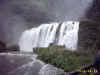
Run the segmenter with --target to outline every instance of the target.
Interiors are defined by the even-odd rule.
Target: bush
[[[80,51],[71,51],[64,49],[66,48],[58,47],[59,48],[55,47],[49,47],[47,48],[38,48],[34,49],[34,52],[38,54],[39,56],[38,57],[39,59],[44,61],[45,62],[53,65],[59,68],[61,68],[65,70],[66,71],[70,71],[80,68],[80,65],[81,67],[83,63],[84,64],[88,65],[92,64],[95,54],[91,53],[93,52],[86,51],[88,52]]]

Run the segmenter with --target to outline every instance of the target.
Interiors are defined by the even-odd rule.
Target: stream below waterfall
[[[35,58],[38,56],[35,54],[29,53],[25,53],[13,52],[11,53],[0,53],[0,68],[3,68],[1,69],[0,70],[0,75],[59,75],[64,71],[62,70],[57,68],[51,65],[47,64],[46,64],[43,62]]]

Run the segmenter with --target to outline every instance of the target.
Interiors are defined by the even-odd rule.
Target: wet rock
[[[80,49],[85,50],[90,49],[90,50],[95,48],[95,46],[96,40],[100,40],[100,34],[99,36],[100,32],[100,28],[99,30],[100,26],[100,23],[93,21],[81,21],[80,24],[79,29],[78,42],[78,49]]]

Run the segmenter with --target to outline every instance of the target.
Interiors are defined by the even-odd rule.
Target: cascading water
[[[64,22],[60,24],[58,23],[43,24],[36,28],[33,28],[29,30],[27,30],[24,32],[23,32],[19,42],[20,50],[26,52],[32,52],[33,50],[33,48],[40,47],[47,47],[51,44],[49,43],[53,43],[57,45],[64,45],[66,48],[74,50],[77,49],[78,34],[79,26],[79,22],[67,21],[69,22]]]
[[[23,26],[23,24],[27,24],[27,20],[28,22],[32,21],[32,24],[36,23],[40,23],[49,22],[49,17],[50,19],[50,21],[58,21],[73,20],[77,20],[81,18],[82,16],[84,19],[85,15],[85,14],[92,4],[94,0],[45,0],[45,1],[42,5],[42,1],[40,4],[38,0],[29,0],[27,3],[26,0],[20,0],[19,2],[16,0],[11,0],[10,3],[7,4],[10,10],[9,13],[10,13],[9,20],[5,21],[4,19],[8,17],[7,15],[5,18],[5,11],[0,13],[1,19],[0,18],[1,31],[1,35],[3,31],[3,33],[7,34],[0,38],[0,39],[4,40],[8,40],[9,41],[8,35],[11,34],[11,38],[13,37],[11,32],[14,32],[16,35],[16,27],[18,27],[17,32],[19,35],[19,31],[22,31],[24,27],[20,27],[22,25]],[[47,47],[52,43],[59,45],[65,45],[66,48],[71,48],[69,49],[75,50],[77,47],[78,36],[79,22],[75,22],[69,21],[71,22],[65,22],[60,24],[58,23],[43,24],[36,28],[33,28],[22,33],[22,35],[19,42],[20,50],[23,51],[27,52],[31,52],[33,51],[32,48],[39,47]],[[46,64],[42,62],[37,59],[36,58],[35,54],[31,54],[35,56],[35,57],[32,56],[28,57],[25,53],[24,56],[18,53],[12,53],[8,54],[6,53],[3,55],[0,54],[1,59],[0,63],[1,71],[0,69],[0,74],[5,75],[61,75],[59,72],[61,71],[56,68],[50,65]],[[16,40],[17,39],[12,40],[15,42]],[[10,41],[9,43],[12,43],[11,42],[12,39]],[[14,16],[14,19],[11,18]],[[45,7],[45,3],[46,1],[46,5]],[[9,32],[9,29],[10,30],[12,31]],[[4,39],[4,38],[6,35],[6,38]],[[4,0],[3,0],[1,1],[6,1]],[[16,17],[17,14],[17,19]],[[53,15],[54,17],[51,16]],[[46,9],[47,7],[47,11]],[[20,28],[19,30],[19,26]],[[14,3],[16,4],[13,4]],[[4,6],[5,8],[5,5]],[[10,5],[12,6],[9,6]],[[6,23],[8,24],[5,24]],[[12,26],[14,27],[11,27]],[[14,36],[15,38],[15,35]],[[33,58],[30,58],[31,57]]]
[[[33,50],[33,48],[40,47],[47,47],[52,43],[56,44],[57,45],[65,46],[67,48],[74,50],[77,48],[78,34],[79,26],[79,22],[67,21],[69,22],[57,23],[43,24],[38,27],[27,30],[23,32],[19,42],[20,50],[23,52],[32,52]],[[47,64],[44,63],[33,57],[31,58],[34,59],[33,61],[23,65],[23,66],[20,67],[11,72],[9,72],[9,74],[13,74],[16,73],[16,75],[17,75],[18,72],[18,75],[22,73],[23,74],[24,72],[24,75],[30,75],[28,74],[33,75],[31,74],[38,75],[61,75],[62,72],[63,74],[63,70],[57,68],[51,65]],[[34,67],[36,68],[33,68]]]

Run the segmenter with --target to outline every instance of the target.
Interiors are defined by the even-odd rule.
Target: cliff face
[[[96,40],[100,40],[100,0],[94,0],[92,7],[89,9],[86,15],[87,17],[87,19],[91,20],[89,21],[83,21],[80,23],[79,32],[79,44],[78,42],[79,49],[89,49],[87,48],[92,49],[94,48],[94,43],[95,45]]]
[[[79,33],[79,37],[78,48],[80,49],[84,49],[85,50],[90,49],[90,50],[95,48],[95,44],[97,40],[100,40],[100,34],[99,36],[100,32],[100,23],[93,21],[82,21],[80,22]]]

